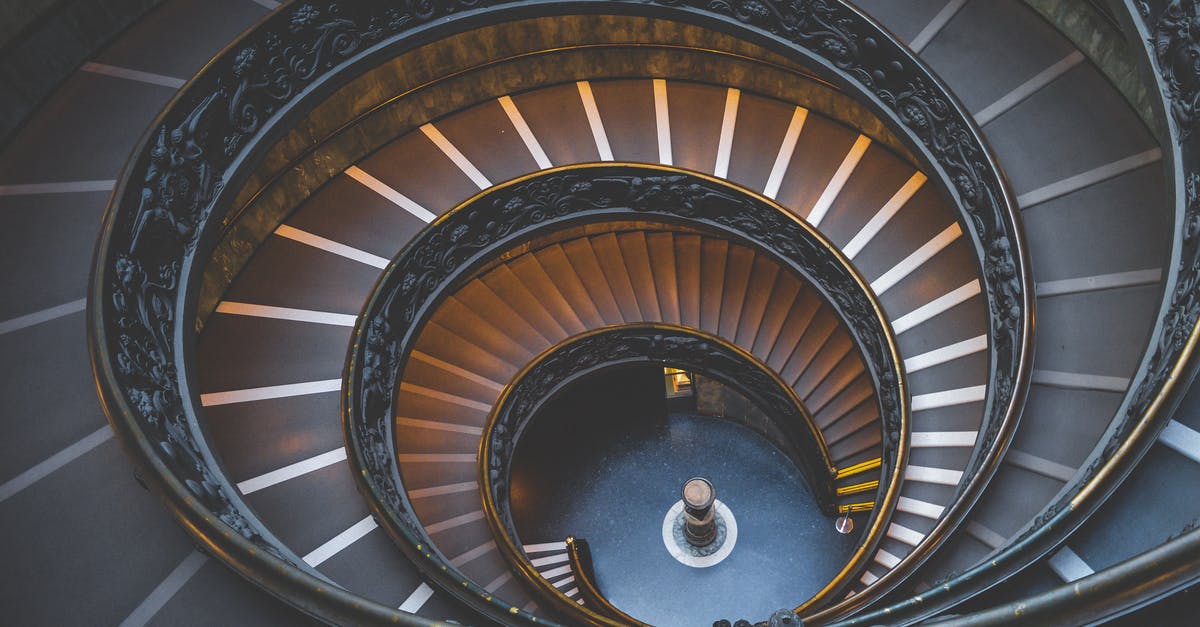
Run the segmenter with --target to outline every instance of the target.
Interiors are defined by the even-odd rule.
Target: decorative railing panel
[[[1200,20],[1200,3],[1196,0],[1127,0],[1125,12],[1117,18],[1142,41],[1161,94],[1160,104],[1168,121],[1168,135],[1161,138],[1174,207],[1174,240],[1162,303],[1143,359],[1107,431],[1078,474],[1043,512],[1020,531],[1016,539],[986,561],[941,582],[922,595],[853,618],[846,625],[872,625],[880,621],[899,624],[913,623],[953,607],[1003,581],[1050,553],[1103,504],[1152,446],[1200,368],[1195,350],[1200,340],[1200,131],[1200,69],[1195,62],[1200,50],[1200,31],[1193,26]],[[1125,582],[1130,586],[1146,586],[1145,580],[1133,576]],[[1160,559],[1175,559],[1178,555],[1169,552]],[[1052,599],[1067,603],[1066,594]]]
[[[409,355],[424,325],[442,301],[491,260],[545,234],[590,223],[634,221],[685,225],[753,246],[811,284],[833,308],[856,343],[875,387],[883,435],[881,476],[886,496],[872,513],[866,537],[845,572],[856,572],[873,552],[897,499],[908,434],[908,406],[898,354],[887,320],[869,288],[837,250],[813,228],[767,200],[721,181],[660,166],[595,164],[552,170],[489,189],[442,217],[416,237],[384,273],[362,313],[346,369],[349,376],[343,419],[349,453],[362,489],[369,495],[376,512],[403,548],[427,558],[433,567],[456,574],[435,551],[408,501],[395,457],[393,404]],[[474,591],[474,584],[462,580],[460,587]],[[840,587],[822,591],[825,597],[835,594]],[[504,446],[493,453],[510,452]]]
[[[509,490],[515,453],[527,427],[561,392],[585,378],[611,368],[640,363],[663,364],[712,377],[751,400],[780,426],[782,433],[793,434],[790,443],[801,452],[797,462],[819,505],[822,499],[819,489],[830,492],[824,499],[832,499],[832,476],[820,461],[816,436],[806,428],[813,420],[791,390],[777,376],[750,354],[722,339],[687,328],[657,324],[636,324],[605,328],[573,337],[542,353],[512,380],[495,406],[484,429],[480,473],[485,512],[502,552],[518,572],[523,572],[545,600],[562,608],[573,608],[575,602],[541,577],[519,548],[522,544],[512,515]]]
[[[603,328],[568,340],[541,354],[510,382],[494,409],[485,428],[481,479],[504,530],[510,538],[518,538],[511,514],[508,491],[514,453],[525,430],[533,419],[560,391],[587,376],[618,365],[641,363],[660,363],[713,378],[750,400],[776,424],[789,441],[785,443],[800,452],[795,459],[818,504],[828,513],[836,513],[832,500],[834,471],[823,460],[819,431],[813,428],[812,419],[793,391],[761,362],[744,350],[720,338],[686,328],[662,324],[634,325]]]
[[[207,445],[196,417],[198,397],[189,381],[197,275],[220,232],[234,196],[269,145],[293,119],[314,106],[324,94],[393,53],[430,38],[523,16],[592,11],[635,14],[695,23],[759,41],[812,67],[817,73],[875,107],[883,119],[912,142],[933,180],[940,180],[958,208],[981,263],[990,316],[992,382],[986,404],[986,425],[973,467],[983,482],[1000,446],[1011,430],[1027,376],[1031,290],[1011,199],[968,114],[904,47],[846,4],[828,0],[705,2],[700,0],[652,2],[597,1],[523,2],[452,1],[380,3],[363,0],[297,3],[278,11],[217,57],[163,111],[129,162],[113,197],[98,246],[89,298],[89,343],[107,414],[138,462],[152,470],[149,478],[198,538],[239,571],[304,610],[327,619],[354,622],[381,620],[420,621],[327,585],[263,527],[226,478]],[[454,584],[434,571],[428,575],[452,589]],[[665,191],[650,184],[641,190],[652,195]],[[951,515],[943,529],[951,528],[960,516]],[[486,232],[487,218],[477,217]]]

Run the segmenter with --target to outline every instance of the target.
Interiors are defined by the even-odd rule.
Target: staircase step
[[[571,267],[579,278],[599,313],[604,325],[618,324],[624,321],[622,312],[603,272],[595,251],[587,239],[577,239],[564,243],[561,247]]]

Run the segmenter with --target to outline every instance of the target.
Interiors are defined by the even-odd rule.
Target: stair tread
[[[513,273],[525,288],[546,310],[548,315],[554,319],[558,327],[568,336],[584,332],[587,327],[572,307],[572,303],[562,292],[569,287],[556,284],[539,262],[536,253],[515,257],[506,267]],[[583,286],[575,284],[575,288],[581,291]]]
[[[701,317],[701,292],[700,288],[701,276],[701,238],[696,235],[680,235],[675,237],[676,259],[676,276],[678,281],[680,317],[683,325],[699,329]]]
[[[462,337],[444,327],[435,320],[431,320],[423,328],[420,335],[414,343],[414,359],[421,359],[419,353],[501,385],[508,381],[517,371],[519,366],[493,354],[477,343]]]
[[[746,297],[733,340],[740,346],[751,351],[756,343],[758,331],[764,320],[767,308],[774,294],[781,273],[779,265],[759,254],[755,259],[746,288]]]
[[[600,314],[603,324],[618,324],[624,321],[621,310],[604,274],[593,248],[587,239],[577,239],[565,243],[561,246],[571,266],[585,287],[590,299],[595,305]]]
[[[531,354],[536,354],[550,342],[543,330],[536,328],[513,308],[521,305],[520,301],[513,301],[500,298],[484,281],[476,279],[469,282],[454,293],[454,298],[464,306],[472,310],[478,319],[484,319]]]
[[[483,282],[492,292],[505,295],[503,300],[510,305],[515,313],[531,327],[537,329],[540,335],[550,343],[556,343],[567,337],[567,331],[547,308],[546,301],[535,296],[516,275],[508,264],[501,264],[481,278]],[[550,290],[540,290],[544,293]]]
[[[360,162],[357,167],[434,214],[440,215],[478,192],[478,187],[421,131],[413,131],[396,138]]]
[[[700,282],[699,299],[700,313],[699,328],[707,333],[719,334],[719,326],[729,248],[729,243],[725,240],[710,238],[702,238],[700,248],[700,265],[699,274]]]
[[[435,125],[445,138],[493,183],[499,183],[538,170],[539,166],[521,139],[498,101],[493,99],[457,112],[451,116],[437,121]]]
[[[593,138],[577,86],[572,83],[541,88],[512,96],[513,101],[553,165],[594,162],[601,160]]]
[[[659,159],[653,89],[651,80],[637,79],[633,80],[604,80],[591,82],[591,88],[614,156],[617,160],[629,162],[658,163]]]
[[[471,308],[466,306],[453,296],[445,300],[431,319],[444,328],[474,345],[483,347],[486,352],[510,364],[524,364],[533,356],[532,352],[519,342],[511,338]]]
[[[672,122],[671,136],[675,166],[712,174],[716,161],[724,113],[727,89],[705,84],[681,81],[667,81],[668,105]]]

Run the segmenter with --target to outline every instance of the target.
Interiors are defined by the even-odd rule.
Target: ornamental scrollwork
[[[727,184],[684,173],[647,166],[597,165],[550,172],[488,190],[420,233],[390,265],[360,317],[358,338],[347,368],[351,376],[345,406],[351,458],[368,479],[373,498],[399,523],[414,546],[430,544],[408,501],[395,457],[393,403],[408,356],[421,329],[443,298],[454,292],[490,260],[549,231],[589,223],[634,220],[680,224],[747,243],[802,277],[822,293],[849,330],[871,375],[882,417],[883,443],[881,476],[892,477],[903,429],[900,369],[893,357],[888,329],[866,288],[828,245],[784,212]],[[584,367],[605,360],[649,354],[671,357],[685,354],[686,340],[665,335],[661,337],[625,338],[605,348],[577,349],[570,359]],[[492,432],[493,457],[485,461],[496,494],[507,494],[505,465],[521,432],[519,426],[505,422]],[[704,370],[737,372],[757,390],[772,390],[775,383],[764,374],[747,370],[745,364],[709,349]],[[541,391],[552,387],[563,378],[552,369],[541,369],[526,376],[520,385]],[[529,415],[542,395],[528,393],[505,402],[514,415]],[[762,392],[758,400],[785,410],[792,400]],[[497,498],[496,506],[506,512],[506,498]]]
[[[1197,170],[1200,163],[1196,142],[1200,140],[1192,134],[1198,120],[1200,97],[1200,15],[1200,3],[1193,0],[1170,0],[1166,2],[1140,2],[1138,8],[1150,36],[1148,46],[1156,61],[1163,98],[1178,128],[1177,141],[1184,167],[1184,177],[1180,184],[1183,200],[1178,262],[1176,266],[1174,287],[1166,298],[1165,310],[1161,317],[1158,336],[1152,340],[1146,352],[1147,356],[1134,380],[1120,416],[1115,419],[1103,447],[1080,473],[1080,480],[1063,501],[1073,497],[1113,458],[1162,392],[1200,319],[1200,174]],[[1026,531],[1026,536],[1040,525],[1036,524]],[[1066,506],[1060,501],[1058,510]]]
[[[544,175],[488,193],[418,236],[391,268],[377,295],[378,307],[368,306],[367,323],[387,330],[387,341],[380,347],[369,333],[360,362],[370,366],[371,383],[386,386],[377,392],[366,389],[356,408],[358,420],[370,420],[364,427],[383,433],[391,421],[382,403],[401,368],[398,358],[407,354],[406,345],[439,294],[482,259],[493,256],[523,237],[566,219],[589,220],[633,214],[716,226],[777,255],[825,294],[848,325],[868,361],[883,403],[884,415],[895,417],[901,405],[887,338],[870,299],[836,257],[798,224],[771,207],[720,184],[689,175],[618,166]],[[899,442],[899,423],[886,423],[887,440]]]
[[[1157,19],[1150,19],[1151,2],[1139,2],[1139,11],[1146,20],[1151,33],[1150,42],[1169,104],[1169,111],[1178,128],[1181,142],[1188,140],[1200,121],[1200,4],[1192,0],[1172,0],[1159,9]]]
[[[513,382],[507,395],[496,410],[485,435],[489,440],[487,464],[490,489],[500,522],[513,539],[517,536],[510,509],[508,485],[515,450],[522,435],[534,417],[568,384],[580,378],[615,365],[641,362],[662,363],[714,377],[754,402],[791,436],[791,443],[801,451],[797,461],[815,495],[827,501],[832,497],[831,477],[822,466],[819,445],[805,427],[811,420],[774,378],[762,367],[737,354],[733,349],[682,328],[651,327],[620,327],[570,340],[541,357],[521,378]]]
[[[659,0],[661,4],[686,7],[727,17],[766,32],[821,57],[849,82],[878,99],[887,113],[926,149],[934,166],[941,169],[961,215],[965,231],[972,234],[981,269],[981,282],[989,313],[989,349],[995,358],[986,404],[983,427],[976,449],[980,453],[994,450],[1003,427],[1013,425],[1015,396],[1028,382],[1018,380],[1021,364],[1029,357],[1026,324],[1031,315],[1031,296],[1026,288],[1029,274],[1019,250],[1020,233],[1013,217],[1015,209],[999,173],[970,118],[942,86],[905,47],[883,33],[853,8],[834,0]],[[974,474],[987,462],[988,455],[976,454],[967,473]]]
[[[238,51],[222,56],[184,90],[180,100],[164,113],[129,169],[109,223],[110,237],[100,261],[107,287],[101,304],[105,328],[102,333],[114,367],[115,387],[132,409],[132,419],[152,443],[156,454],[202,506],[257,546],[278,557],[283,557],[208,458],[207,447],[187,411],[180,390],[175,333],[180,321],[177,310],[181,275],[203,234],[220,227],[219,220],[209,220],[234,160],[267,120],[296,99],[305,88],[369,46],[414,25],[477,3],[473,2],[411,2],[376,13],[370,3],[307,3],[283,10],[240,42]]]
[[[206,67],[165,111],[128,167],[106,225],[105,247],[98,256],[98,337],[113,366],[112,380],[102,384],[129,406],[128,415],[114,416],[142,433],[156,456],[205,509],[269,554],[280,554],[213,461],[194,420],[193,399],[181,396],[178,339],[191,331],[179,308],[180,290],[194,270],[191,257],[201,242],[216,236],[230,207],[221,204],[226,184],[254,165],[249,158],[261,134],[291,108],[300,106],[311,88],[364,58],[366,53],[451,14],[494,5],[516,7],[519,3],[478,0],[401,0],[391,3],[346,0],[300,3],[282,8]],[[1026,341],[1018,327],[1006,323],[1026,296],[1006,268],[1023,272],[999,179],[964,116],[927,72],[905,55],[901,46],[845,4],[829,0],[662,0],[666,17],[676,17],[684,10],[728,18],[775,35],[831,63],[832,71],[854,89],[870,94],[927,147],[935,164],[947,173],[978,247],[1012,263],[985,264],[984,285],[992,315],[993,350],[999,356],[996,380],[1011,376]],[[534,225],[558,221],[575,209],[574,202],[609,202],[611,198],[630,198],[632,182],[574,181],[578,189],[517,201],[522,207],[482,207],[454,231],[441,234],[448,246],[441,254],[430,248],[399,277],[404,292],[384,302],[384,324],[371,331],[377,340],[407,331],[406,322],[420,317],[419,293],[428,294],[447,270],[521,229],[501,219],[507,211]],[[714,216],[707,208],[723,205],[722,190],[707,189],[703,194],[683,194],[702,221],[727,230],[752,233],[780,255],[818,269],[827,262],[770,225],[734,215]],[[379,347],[366,372],[371,394],[360,410],[390,404],[387,387],[402,367],[405,351]],[[379,471],[370,480],[388,492],[390,422],[362,426],[364,458]],[[864,354],[877,356],[887,344],[870,330],[875,318],[861,304],[833,292],[829,297],[842,308]],[[887,364],[868,357],[886,416],[898,412],[898,381]],[[640,181],[641,194],[676,193],[675,182],[659,176]],[[1005,398],[998,395],[988,411],[993,421],[1004,412]],[[888,422],[886,442],[898,442],[899,425]],[[612,186],[607,195],[594,193],[587,185]],[[399,493],[387,493],[387,502],[401,501]],[[681,207],[673,217],[691,219]]]

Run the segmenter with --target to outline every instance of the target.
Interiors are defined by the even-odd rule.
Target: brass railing
[[[974,478],[931,539],[926,552],[951,531],[992,472],[1026,391],[1032,309],[1028,271],[1011,198],[969,115],[905,47],[843,2],[794,3],[769,0],[743,3],[598,1],[521,2],[449,1],[398,4],[347,0],[298,3],[277,11],[220,54],[172,100],[137,147],[116,188],[97,247],[89,300],[89,346],[106,413],[136,463],[197,540],[231,567],[303,611],[333,622],[427,625],[428,621],[371,602],[331,585],[270,533],[230,483],[207,443],[197,415],[200,404],[192,373],[199,274],[225,228],[223,221],[268,148],[298,118],[348,79],[392,53],[435,38],[521,17],[606,12],[685,22],[753,41],[811,68],[813,73],[867,104],[903,140],[910,143],[924,170],[952,198],[980,262],[982,282],[988,305],[992,380],[985,405],[985,423],[971,468]],[[483,615],[506,621],[511,615],[444,571],[439,560],[411,551],[409,555],[427,578]],[[1172,337],[1195,320],[1190,307],[1182,317],[1163,318],[1161,337]],[[1161,360],[1173,363],[1182,349],[1168,341]],[[875,381],[890,394],[902,384],[898,379]],[[866,603],[872,595],[861,594],[854,601]]]
[[[593,569],[591,552],[586,540],[569,536],[566,540],[569,564],[575,576],[580,592],[580,596],[584,602],[585,606],[597,613],[610,619],[617,624],[629,627],[650,627],[631,617],[612,604],[602,593],[596,583]]]
[[[819,603],[835,596],[870,559],[898,499],[909,434],[908,401],[898,351],[884,312],[862,277],[817,230],[767,199],[717,179],[665,166],[605,163],[570,166],[531,175],[487,189],[442,216],[419,234],[385,270],[359,319],[345,370],[349,378],[343,405],[343,424],[353,473],[381,523],[408,552],[420,554],[457,579],[459,590],[475,591],[474,585],[446,565],[412,512],[396,460],[392,403],[400,384],[405,364],[420,332],[439,304],[492,260],[546,234],[583,225],[627,221],[682,226],[748,244],[811,284],[834,310],[862,355],[876,394],[883,435],[880,506],[872,510],[864,538],[843,571],[810,602]],[[507,445],[482,452],[486,484],[494,481],[492,457],[511,455]],[[505,497],[484,489],[485,503],[498,508]],[[771,390],[759,385],[754,396],[771,398]],[[835,471],[826,461],[826,482],[830,486]],[[815,447],[824,439],[817,431],[810,440]],[[510,534],[501,533],[497,543],[512,542]],[[536,404],[546,396],[540,391],[529,398]],[[528,406],[518,413],[527,418]]]
[[[1158,139],[1163,149],[1174,214],[1174,236],[1162,302],[1146,351],[1112,422],[1077,474],[1058,496],[1009,543],[982,563],[946,579],[920,595],[862,614],[840,624],[850,625],[909,624],[937,615],[987,590],[1048,555],[1094,514],[1155,443],[1200,370],[1200,357],[1196,350],[1200,340],[1200,85],[1192,62],[1200,48],[1200,32],[1190,26],[1200,19],[1200,2],[1168,0],[1112,0],[1113,14],[1135,42],[1141,42],[1148,61],[1148,79],[1157,85],[1158,97],[1154,103],[1167,125]],[[1200,563],[1195,558],[1195,537],[1190,542],[1176,542],[1152,553],[1165,563],[1184,557],[1192,579],[1200,578]],[[1146,594],[1167,579],[1145,581],[1130,568],[1117,585],[1147,587]],[[1068,593],[1051,593],[1034,597],[1039,604],[1084,605],[1081,600],[1067,601]],[[1091,587],[1088,595],[1105,588]],[[1113,581],[1096,579],[1108,587]]]
[[[814,454],[820,445],[820,433],[795,393],[771,370],[746,351],[718,337],[681,326],[661,324],[630,324],[600,328],[567,339],[539,354],[513,378],[495,404],[485,424],[480,448],[479,479],[483,510],[501,552],[516,571],[524,574],[532,589],[561,613],[579,612],[578,605],[541,577],[523,551],[511,508],[509,489],[516,450],[527,427],[560,393],[577,382],[611,368],[641,363],[666,364],[714,378],[751,400],[777,423],[801,454],[795,462],[808,483],[818,505],[830,515],[836,512],[833,496],[834,469]],[[607,624],[611,612],[591,612],[593,605],[585,604],[583,614],[597,625]],[[876,530],[864,537],[864,543],[875,545],[886,519],[876,517]],[[874,488],[883,498],[896,496],[895,490],[878,490],[878,480]],[[894,508],[894,503],[880,502],[880,509]],[[884,450],[889,460],[897,455],[895,450]],[[892,482],[895,476],[885,475],[885,481]],[[846,567],[847,574],[856,570]]]

